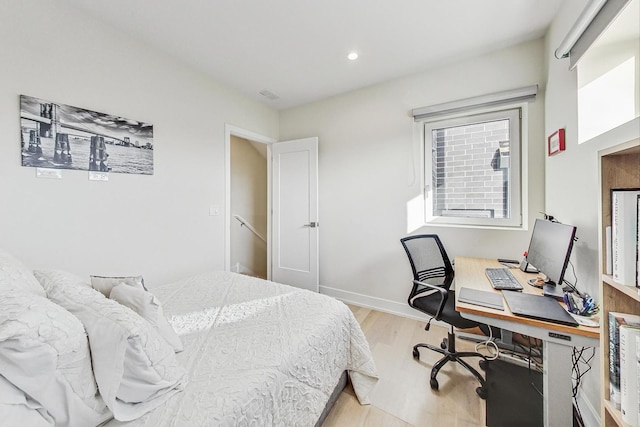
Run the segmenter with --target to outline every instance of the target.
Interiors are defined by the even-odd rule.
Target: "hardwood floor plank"
[[[352,391],[348,387],[341,395],[322,427],[363,426],[439,426],[476,427],[485,425],[485,406],[474,390],[480,383],[460,365],[450,362],[438,373],[439,391],[432,391],[429,385],[430,372],[433,365],[442,355],[424,348],[420,350],[420,361],[414,360],[412,353],[412,346],[422,341],[437,346],[447,334],[448,329],[434,324],[428,332],[423,329],[427,321],[422,322],[370,309],[349,305],[367,338],[380,376],[379,381],[371,395],[371,405],[361,406]],[[456,340],[458,351],[474,351],[474,344],[463,340]],[[471,365],[478,368],[478,360],[468,359]]]
[[[323,424],[323,427],[368,427],[372,426],[389,427],[411,427],[411,425],[396,417],[383,411],[373,405],[362,406],[358,401],[350,385],[343,392]]]

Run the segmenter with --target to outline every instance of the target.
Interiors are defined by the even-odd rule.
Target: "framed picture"
[[[81,170],[107,172],[152,175],[154,146],[153,135],[153,125],[148,123],[44,100],[24,95],[20,95],[22,165],[28,167]]]
[[[565,150],[565,132],[564,128],[557,130],[548,137],[548,155],[550,156],[558,153]]]

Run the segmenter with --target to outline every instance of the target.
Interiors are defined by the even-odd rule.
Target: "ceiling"
[[[171,55],[181,62],[278,110],[297,106],[418,72],[457,60],[482,54],[543,36],[562,2],[557,0],[174,0],[63,0],[124,33]],[[357,51],[360,57],[353,62],[346,58],[351,51]],[[274,100],[259,94],[265,91],[278,97]]]

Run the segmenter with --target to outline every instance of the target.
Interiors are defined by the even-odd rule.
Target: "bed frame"
[[[324,409],[314,427],[321,427],[323,423],[338,399],[341,393],[346,387],[349,381],[347,371],[344,371],[341,376]]]

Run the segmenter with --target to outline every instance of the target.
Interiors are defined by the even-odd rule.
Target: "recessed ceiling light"
[[[347,58],[352,61],[357,59],[358,57],[358,53],[356,52],[352,52],[348,54]]]

